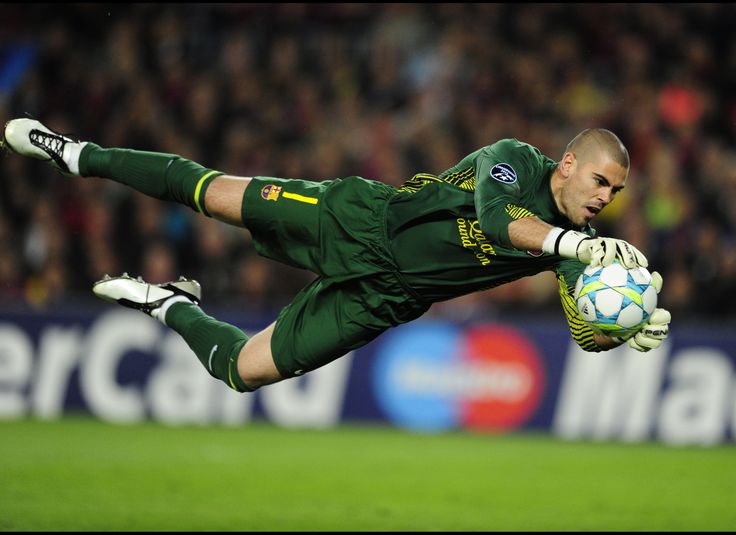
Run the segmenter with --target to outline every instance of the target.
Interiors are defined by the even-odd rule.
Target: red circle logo
[[[521,333],[507,326],[486,326],[469,329],[463,337],[464,348],[461,352],[464,365],[471,367],[468,374],[472,379],[467,386],[469,390],[462,397],[461,419],[467,428],[496,431],[509,430],[520,426],[529,419],[539,405],[544,387],[544,371],[539,353],[533,343]]]

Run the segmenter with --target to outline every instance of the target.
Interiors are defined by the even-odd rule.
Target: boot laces
[[[30,131],[29,137],[31,144],[43,150],[48,154],[61,169],[68,171],[68,167],[66,163],[63,159],[63,151],[64,145],[68,142],[74,142],[71,139],[59,134],[46,132],[34,129]]]

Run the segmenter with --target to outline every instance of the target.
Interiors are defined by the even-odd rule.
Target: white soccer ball
[[[611,336],[625,336],[637,332],[647,321],[656,308],[657,300],[657,293],[652,283],[651,273],[644,267],[625,269],[618,261],[614,261],[610,266],[587,267],[577,280],[574,297],[577,308],[584,321],[590,325],[596,332]]]

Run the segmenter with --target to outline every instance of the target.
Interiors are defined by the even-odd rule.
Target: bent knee
[[[281,381],[283,378],[279,375],[275,375],[256,371],[256,372],[241,374],[241,378],[247,387],[253,392],[261,387]]]
[[[273,329],[273,325],[265,330],[253,336],[243,347],[238,358],[238,372],[241,378],[248,387],[254,389],[280,381],[283,377],[276,366],[273,359],[270,346],[271,336]]]

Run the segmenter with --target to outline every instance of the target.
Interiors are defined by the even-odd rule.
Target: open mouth
[[[601,210],[601,208],[593,206],[586,206],[585,208],[587,212],[589,217],[593,217],[598,214]]]

